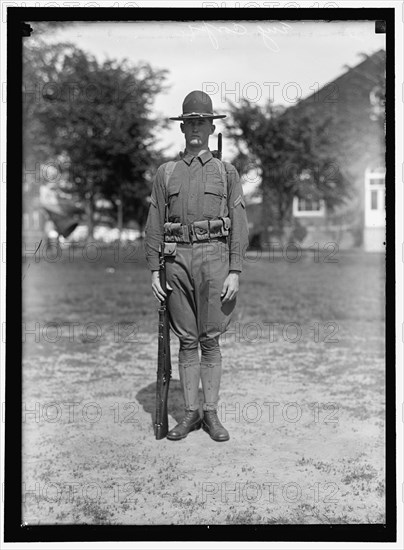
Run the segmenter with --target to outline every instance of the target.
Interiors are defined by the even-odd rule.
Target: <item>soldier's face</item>
[[[214,133],[215,127],[210,119],[202,119],[195,119],[185,120],[181,125],[181,131],[184,133],[187,146],[192,148],[207,149],[208,145],[209,136]]]

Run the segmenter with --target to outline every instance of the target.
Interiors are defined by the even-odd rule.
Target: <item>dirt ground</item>
[[[24,262],[23,371],[23,518],[27,524],[190,524],[381,523],[385,520],[384,454],[384,256],[359,252],[339,253],[331,259],[305,252],[297,262],[279,255],[275,258],[250,256],[243,273],[236,316],[228,334],[222,338],[223,370],[219,415],[232,437],[227,443],[214,443],[202,429],[181,441],[155,440],[153,432],[157,345],[157,303],[153,297],[141,249],[101,250],[101,257],[94,260],[94,250],[64,251],[52,262],[42,249],[38,263],[32,258]],[[170,428],[182,417],[183,403],[178,377],[177,359],[178,343],[172,336],[173,378],[170,385],[169,418]]]

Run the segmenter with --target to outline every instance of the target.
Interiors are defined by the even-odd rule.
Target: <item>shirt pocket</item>
[[[182,181],[174,179],[169,181],[167,192],[168,198],[168,215],[169,221],[179,221],[182,215],[182,202],[180,196],[180,192]]]
[[[204,192],[204,196],[203,215],[205,219],[211,219],[219,217],[220,215],[221,206],[224,193],[224,187],[223,182],[219,181],[215,183],[206,184]]]

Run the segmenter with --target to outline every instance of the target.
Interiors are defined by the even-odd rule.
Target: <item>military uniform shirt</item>
[[[243,255],[248,245],[248,229],[244,198],[240,179],[236,169],[230,163],[223,163],[223,170],[220,170],[220,164],[213,157],[212,153],[208,150],[201,152],[198,156],[194,156],[188,152],[183,153],[181,160],[177,162],[166,187],[165,174],[166,163],[161,165],[158,169],[153,184],[150,207],[146,227],[145,252],[149,267],[153,271],[159,269],[159,247],[163,239],[166,196],[168,204],[168,221],[186,224],[207,219],[214,219],[219,217],[224,189],[223,177],[227,177],[227,201],[223,215],[231,218],[231,226],[229,240],[229,249],[230,259],[229,270],[241,272]]]

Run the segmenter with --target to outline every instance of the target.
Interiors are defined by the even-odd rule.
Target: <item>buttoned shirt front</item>
[[[211,151],[205,150],[195,156],[186,151],[176,164],[167,184],[165,176],[166,163],[159,167],[153,183],[151,202],[146,228],[146,238],[145,243],[146,257],[151,270],[159,270],[158,258],[160,245],[163,240],[166,201],[168,206],[168,221],[187,224],[206,219],[217,219],[225,207],[222,215],[230,217],[231,221],[230,239],[229,243],[230,265],[229,269],[235,271],[242,271],[242,258],[248,244],[248,228],[242,186],[236,169],[230,163],[223,163],[214,159]],[[227,178],[227,185],[223,179]]]

